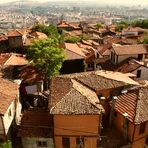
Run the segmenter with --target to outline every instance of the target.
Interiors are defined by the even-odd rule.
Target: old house
[[[65,43],[63,49],[64,47],[66,59],[64,62],[60,71],[62,74],[66,74],[71,73],[81,72],[85,71],[85,67],[84,62],[85,57],[84,48],[80,48],[76,43]]]
[[[139,80],[148,80],[148,74],[147,76],[148,70],[148,64],[147,66],[148,62],[145,60],[144,62],[140,62],[133,58],[129,58],[123,61],[119,64],[118,64],[115,66],[113,66],[113,70],[116,71],[124,73],[130,73],[134,74],[136,79]]]
[[[12,51],[19,52],[17,53],[22,53],[21,49],[23,48],[23,40],[22,36],[23,36],[20,32],[16,30],[11,30],[13,31],[9,31],[7,34],[8,39],[9,47],[11,50]]]
[[[148,144],[148,112],[147,108],[148,104],[148,88],[146,87],[136,87],[132,89],[125,89],[122,93],[121,95],[117,96],[115,103],[114,114],[113,122],[117,130],[118,130],[123,134],[126,141],[128,141],[130,147],[133,148],[144,148],[145,145]]]
[[[111,50],[110,55],[110,59],[112,63],[117,64],[128,58],[132,57],[135,58],[140,61],[145,59],[146,55],[148,54],[147,47],[147,46],[142,44],[130,45],[125,45],[113,44],[111,49],[110,52]]]
[[[93,48],[93,51],[88,54],[87,55],[85,60],[87,64],[87,70],[90,71],[94,70],[98,70],[102,69],[101,65],[107,61],[109,60],[110,50],[110,49],[112,46],[112,44],[110,44],[102,45],[104,44],[96,46],[96,49]]]
[[[132,35],[137,36],[143,33],[144,33],[144,29],[143,29],[139,27],[134,27],[136,28],[131,27],[127,27],[129,28],[126,28],[122,30],[122,34],[123,36]]]
[[[0,52],[2,53],[3,52],[7,52],[9,48],[8,37],[5,35],[0,35]]]
[[[25,56],[21,54],[11,53],[1,53],[0,56],[0,75],[3,77],[10,79],[15,79],[16,77],[16,71],[17,67],[18,67],[28,64],[28,62],[25,57]]]
[[[129,75],[116,72],[102,71],[97,71],[95,72],[89,72],[72,74],[68,75],[58,76],[52,79],[50,87],[50,92],[51,92],[49,100],[49,109],[51,114],[53,114],[54,131],[55,147],[61,148],[64,147],[77,147],[75,146],[94,148],[99,146],[101,135],[102,115],[103,117],[103,125],[105,121],[108,122],[109,114],[110,114],[108,97],[118,94],[122,89],[133,85],[134,86],[139,84],[127,76]],[[102,114],[104,109],[105,109],[105,115]],[[116,93],[115,90],[119,90]],[[102,105],[104,108],[103,110]]]
[[[87,147],[92,148],[97,147],[97,143],[99,142],[100,124],[101,120],[101,116],[104,111],[104,110],[101,105],[95,92],[92,91],[92,90],[78,82],[78,81],[73,79],[60,78],[57,77],[52,80],[51,85],[51,95],[49,99],[49,105],[50,113],[53,114],[54,132],[54,136],[55,146],[56,148],[71,147]]]
[[[67,31],[80,30],[82,29],[80,28],[79,23],[69,23],[63,20],[61,22],[57,24],[57,28],[62,29]]]
[[[21,116],[21,102],[19,98],[19,85],[11,81],[10,81],[0,78],[0,112],[0,141],[2,142],[12,138],[12,133],[13,127],[17,124],[19,124]]]
[[[20,129],[19,127],[18,137],[21,137],[22,144],[23,148],[40,148],[42,147],[54,148],[53,141],[53,122],[52,115],[49,115],[48,111],[44,109],[39,109],[35,108],[37,109],[30,109],[24,112],[23,116],[21,120]]]

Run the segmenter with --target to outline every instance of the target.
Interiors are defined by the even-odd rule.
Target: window
[[[37,141],[37,146],[40,147],[47,147],[47,142],[45,141]]]
[[[82,137],[78,137],[80,138],[76,138],[76,148],[84,148],[84,138]]]
[[[146,122],[142,122],[144,123],[141,123],[140,127],[139,134],[143,134],[145,132]]]
[[[141,70],[137,70],[137,78],[140,78],[141,76]]]
[[[9,117],[11,117],[12,116],[11,109],[9,109],[8,116]]]
[[[69,137],[63,137],[62,140],[63,148],[70,148],[70,141]]]
[[[93,68],[94,67],[94,63],[89,63],[87,66],[87,68]]]
[[[143,54],[138,54],[138,60],[142,60],[143,56]]]

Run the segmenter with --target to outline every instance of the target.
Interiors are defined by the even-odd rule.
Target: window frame
[[[85,144],[84,146],[84,137],[77,137],[76,140],[76,148],[84,148]],[[80,145],[80,142],[82,141],[83,146]]]
[[[139,133],[139,135],[142,134],[146,133],[145,132],[146,126],[146,122],[144,122],[140,124]]]
[[[39,140],[38,142],[37,140],[37,147],[47,147],[48,145],[47,146],[47,141],[43,141]]]
[[[141,70],[139,70],[141,69],[137,70],[137,76],[136,74],[137,78],[139,78],[141,77]]]
[[[62,147],[65,148],[70,148],[70,137],[62,137]]]

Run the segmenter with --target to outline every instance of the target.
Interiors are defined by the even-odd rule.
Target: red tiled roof
[[[138,85],[138,83],[131,79],[126,75],[121,73],[116,72],[102,71],[95,71],[91,72],[87,72],[71,74],[58,76],[53,78],[51,81],[50,86],[51,96],[51,100],[49,104],[49,105],[53,106],[65,96],[70,90],[72,86],[73,85],[71,80],[73,80],[73,79],[82,84],[92,89],[93,90],[100,90],[112,88],[124,86],[129,84],[134,85]]]
[[[148,104],[148,87],[139,87],[141,88],[137,88],[125,94],[123,94],[117,97],[117,99],[115,105],[115,110],[119,111],[122,115],[125,113],[129,114],[128,115],[128,119],[135,124],[139,124],[143,122],[148,121],[148,112],[147,108]]]
[[[65,49],[66,59],[67,60],[71,60],[80,59],[84,59],[84,57],[77,54],[69,50]]]
[[[1,66],[6,65],[24,65],[28,63],[29,62],[25,59],[24,55],[20,54],[10,53],[2,53],[4,54],[0,54],[0,65],[3,65]]]
[[[12,102],[13,101],[15,100],[18,94],[18,91],[19,87],[16,83],[6,80],[5,80],[1,78],[0,79],[0,114],[5,114],[5,113],[9,107]]]
[[[61,28],[68,27],[73,27],[75,29],[79,29],[80,27],[79,28],[79,23],[71,23],[73,22],[69,23],[65,21],[61,21],[61,22],[57,24],[57,27],[63,27]]]
[[[101,45],[97,46],[97,48],[100,54],[103,55],[105,54],[107,50],[109,50],[112,46],[112,44],[104,44],[106,45]],[[107,56],[109,54],[108,52]]]
[[[128,115],[128,119],[132,122],[134,121],[135,115],[136,106],[138,97],[136,92],[130,92],[132,93],[123,94],[117,97],[118,99],[116,101],[115,106],[115,110],[116,110],[122,114],[127,113]]]
[[[29,111],[25,111],[21,120],[21,123],[19,131],[18,136],[23,137],[47,137],[51,134],[49,130],[52,126],[52,118],[47,111],[43,110],[27,110]]]
[[[122,72],[125,73],[129,73],[135,70],[141,66],[142,65],[137,62],[136,61],[136,60],[132,58],[129,58],[125,60],[116,66],[114,67],[114,71]]]
[[[122,33],[123,32],[144,32],[144,29],[143,29],[139,27],[134,27],[136,28],[130,27],[123,29]]]
[[[0,41],[3,41],[8,40],[8,37],[4,35],[0,35]]]
[[[19,31],[15,30],[11,30],[13,31],[9,31],[7,34],[8,37],[18,36],[22,36],[22,35]]]
[[[5,62],[9,59],[11,55],[9,54],[0,54],[0,64],[1,66],[5,64]]]
[[[104,110],[98,99],[98,98],[95,92],[85,86],[73,79],[71,79],[70,82],[69,88],[67,92],[68,93],[63,94],[63,97],[58,98],[57,97],[55,101],[59,101],[50,109],[50,113],[53,114],[89,114],[99,114],[102,112],[104,112]],[[51,95],[51,100],[54,100],[54,97],[53,99],[55,93],[52,90]],[[62,90],[64,90],[63,88]]]
[[[44,39],[48,38],[47,35],[41,32],[34,32],[29,35],[33,36],[38,39]]]
[[[35,68],[36,67],[30,66],[24,66],[21,71],[19,75],[18,74],[18,78],[23,79],[23,83],[35,83],[41,80],[43,80],[43,77],[39,74]]]
[[[144,54],[148,53],[148,52],[145,45],[141,44],[131,45],[121,45],[115,44],[112,46],[114,50],[117,55],[127,55],[140,54]]]
[[[85,56],[85,55],[82,50],[84,49],[82,48],[80,48],[77,44],[69,43],[65,43],[65,48],[70,51],[73,52],[78,55],[84,58]]]

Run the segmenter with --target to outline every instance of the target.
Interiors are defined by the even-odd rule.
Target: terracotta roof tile
[[[9,54],[0,54],[0,65],[3,66],[8,59],[9,59],[11,55]]]
[[[144,32],[144,29],[143,29],[139,27],[134,27],[136,28],[130,27],[123,29],[122,33],[123,32]]]
[[[138,88],[137,88],[125,94],[123,94],[117,97],[117,99],[115,105],[115,109],[121,113],[123,115],[125,113],[129,114],[128,115],[128,119],[135,124],[139,124],[143,122],[148,121],[148,112],[147,108],[148,104],[148,88],[146,87],[140,87]]]
[[[114,50],[117,55],[127,55],[140,54],[144,54],[148,53],[146,46],[142,44],[130,45],[119,45],[115,44],[112,46]]]
[[[18,91],[19,87],[16,83],[6,80],[5,80],[1,78],[0,79],[0,85],[1,83],[0,88],[0,113],[3,114],[5,113],[12,102],[13,101],[15,100],[18,94]]]
[[[19,130],[18,136],[23,137],[50,137],[48,136],[52,134],[50,132],[49,130],[52,126],[52,124],[53,122],[51,117],[47,111],[43,110],[29,110],[25,111],[21,120],[21,124]]]
[[[77,44],[69,43],[65,43],[65,48],[70,51],[75,53],[76,54],[77,54],[82,57],[85,57],[85,55],[82,50],[84,49],[82,48],[80,48]]]
[[[102,55],[109,55],[109,49],[112,48],[112,44],[104,44],[106,45],[101,45],[97,46],[97,48],[98,52]]]
[[[4,35],[0,35],[0,41],[4,41],[8,40],[8,37]]]
[[[142,65],[137,62],[136,61],[136,60],[132,58],[129,58],[125,60],[119,64],[114,67],[114,71],[122,72],[125,73],[129,73],[135,70],[141,66]]]
[[[86,87],[75,80],[71,80],[72,85],[69,92],[65,94],[63,98],[58,102],[57,102],[55,106],[52,106],[51,110],[50,111],[51,114],[101,114],[99,113],[104,112],[104,110],[98,99],[98,98],[95,92]]]
[[[37,39],[45,39],[49,37],[45,34],[41,32],[34,32],[30,34],[32,36],[36,38]]]
[[[51,92],[49,100],[49,109],[51,109],[52,108],[51,112],[57,114],[85,114],[96,113],[96,108],[94,111],[94,108],[91,110],[91,103],[94,107],[97,101],[94,91],[99,90],[119,87],[127,85],[138,85],[138,83],[128,77],[128,75],[116,72],[102,71],[96,71],[94,72],[87,72],[71,74],[54,77],[51,81],[50,86],[50,92]],[[87,104],[86,108],[81,104],[83,104],[87,103],[85,104]],[[78,109],[77,107],[78,105],[79,107]],[[75,109],[77,108],[77,112]],[[54,109],[55,106],[56,109]],[[77,103],[79,102],[80,104]],[[98,104],[99,106],[99,101]]]
[[[43,80],[43,77],[39,74],[35,68],[36,67],[30,66],[25,66],[21,68],[20,72],[17,77],[18,78],[23,80],[23,83],[35,83],[41,80]]]
[[[22,35],[19,31],[15,30],[13,30],[8,32],[7,31],[7,36],[10,37],[18,36],[22,36]]]
[[[6,65],[24,65],[28,63],[28,62],[25,57],[25,56],[21,54],[9,53],[3,53],[1,54],[0,55],[0,65],[3,65],[1,66]]]
[[[66,60],[71,60],[80,59],[84,59],[84,57],[77,54],[76,53],[66,49],[65,48]]]

